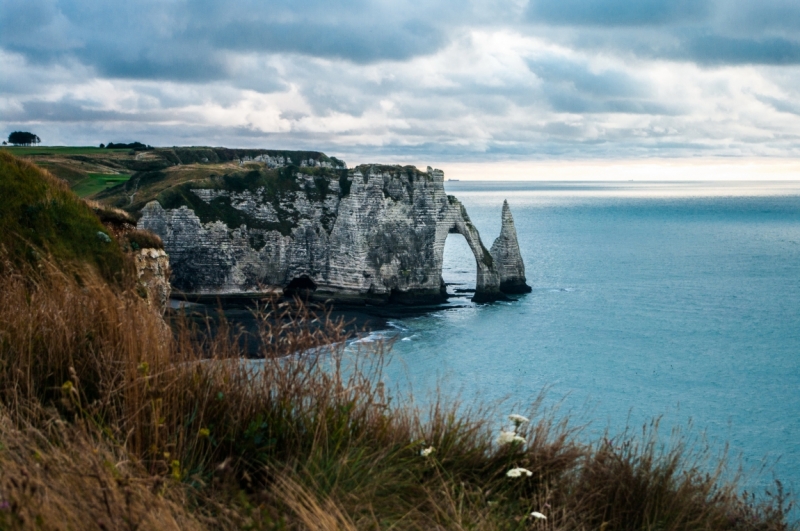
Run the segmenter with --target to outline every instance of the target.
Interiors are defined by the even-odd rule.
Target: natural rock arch
[[[452,285],[454,293],[459,293],[463,297],[465,293],[473,294],[475,290],[475,285],[477,274],[477,264],[471,249],[465,237],[456,232],[451,232],[446,239],[443,256],[442,280],[449,298]]]
[[[504,294],[530,293],[531,289],[526,282],[524,266],[519,248],[515,226],[508,202],[503,203],[501,233],[492,246],[491,251],[486,249],[477,230],[471,221],[463,205],[453,196],[447,196],[450,208],[445,211],[437,223],[436,238],[434,245],[439,278],[441,278],[445,243],[448,234],[454,233],[461,234],[465,239],[471,250],[476,262],[476,279],[474,301],[483,302],[506,298]]]
[[[442,214],[441,219],[437,220],[436,237],[434,243],[436,270],[441,280],[445,244],[448,234],[455,233],[462,235],[466,241],[475,259],[476,265],[476,279],[474,301],[480,302],[504,298],[500,290],[500,278],[493,257],[484,245],[477,230],[472,223],[463,205],[453,196],[447,196],[449,207]]]

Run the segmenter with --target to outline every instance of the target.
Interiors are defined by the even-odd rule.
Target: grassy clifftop
[[[112,278],[123,270],[123,254],[119,246],[88,205],[79,199],[64,182],[31,163],[16,157],[4,151],[0,152],[0,242],[12,260],[32,262],[47,254],[59,261],[84,262],[93,265],[105,278]]]
[[[75,193],[136,215],[148,202],[156,200],[165,208],[189,207],[198,215],[202,222],[223,221],[230,227],[237,227],[246,223],[248,227],[279,231],[288,235],[297,222],[296,212],[286,206],[291,193],[304,192],[310,202],[323,200],[338,187],[340,198],[350,193],[352,173],[362,172],[364,181],[371,172],[401,174],[406,181],[406,193],[413,197],[413,182],[430,178],[428,174],[410,166],[368,164],[359,166],[348,172],[343,161],[316,151],[299,151],[197,147],[158,148],[145,151],[121,149],[37,147],[33,148],[8,148],[64,180]],[[256,192],[260,201],[271,204],[278,217],[278,222],[263,222],[232,206],[231,200],[223,196],[206,202],[191,191],[199,188],[225,190],[233,193]],[[386,197],[400,198],[402,190],[394,188],[383,190]]]
[[[93,147],[8,147],[3,150],[31,161],[67,182],[80,197],[91,197],[104,190],[125,182],[143,172],[156,172],[177,168],[184,170],[193,168],[203,173],[228,173],[239,169],[239,161],[247,162],[259,157],[268,157],[287,166],[300,166],[312,160],[315,166],[325,165],[336,167],[343,166],[343,161],[316,151],[301,151],[250,149],[235,149],[219,147],[183,147],[159,148],[143,151],[136,151],[128,149],[105,149]]]
[[[255,164],[242,166],[230,164],[226,165],[198,165],[178,166],[159,171],[137,173],[130,181],[106,190],[96,195],[96,199],[110,205],[133,212],[139,211],[145,204],[156,199],[165,207],[176,207],[174,195],[183,195],[192,188],[221,189],[233,192],[258,191],[268,198],[275,198],[284,193],[306,189],[295,179],[298,173],[311,176],[316,186],[311,188],[325,187],[328,177],[339,179],[341,173],[347,171],[322,168],[302,168],[294,165],[282,168],[271,168]]]

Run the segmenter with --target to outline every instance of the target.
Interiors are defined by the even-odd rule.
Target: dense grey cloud
[[[608,26],[626,26],[659,25],[698,21],[706,18],[710,11],[709,0],[597,0],[593,1],[579,0],[531,0],[527,14],[531,21],[567,25]]]
[[[774,109],[780,112],[793,114],[799,116],[800,116],[800,102],[783,99],[780,99],[767,96],[756,96],[758,100],[770,106]]]
[[[676,105],[649,100],[652,89],[647,82],[637,79],[631,74],[620,68],[597,73],[590,70],[590,65],[577,63],[562,59],[549,58],[543,61],[529,61],[528,66],[544,83],[543,95],[555,111],[571,113],[617,113],[667,115],[677,114]]]
[[[314,148],[359,158],[377,156],[393,160],[421,156],[473,160],[497,158],[686,156],[800,156],[800,127],[797,123],[800,74],[800,2],[785,0],[435,0],[429,2],[362,0],[241,0],[140,0],[123,3],[109,0],[0,0],[0,122],[5,129],[34,129],[46,142],[81,143],[137,139],[152,144],[209,144]]]
[[[525,8],[510,0],[464,3],[453,0],[439,0],[420,4],[399,2],[309,0],[261,2],[251,0],[232,3],[221,0],[168,1],[146,0],[122,3],[114,1],[3,0],[0,12],[0,47],[23,54],[28,61],[53,63],[71,56],[95,68],[103,76],[139,79],[209,80],[230,78],[232,73],[226,67],[227,52],[292,53],[364,63],[405,60],[441,50],[464,28],[505,26],[519,28],[534,23],[534,32],[542,26],[575,27],[599,33],[589,42],[622,49],[632,45],[650,55],[712,63],[743,63],[786,64],[800,61],[797,29],[800,25],[800,3],[783,0],[636,0],[529,0]],[[579,45],[582,39],[568,37],[566,42]],[[634,31],[641,27],[649,28],[644,37]],[[673,44],[663,47],[665,39]]]
[[[442,7],[432,3],[423,9],[372,2],[351,2],[312,0],[265,2],[244,1],[233,3],[211,0],[161,2],[156,0],[120,3],[116,1],[3,0],[0,12],[0,44],[4,49],[21,53],[30,61],[50,63],[72,56],[96,68],[102,76],[138,79],[164,79],[205,81],[231,77],[225,66],[226,52],[291,52],[320,57],[340,58],[362,63],[384,60],[403,60],[421,54],[432,53],[447,42],[441,28],[428,23]]]
[[[530,0],[525,18],[539,30],[548,32],[552,38],[579,48],[601,48],[617,53],[657,59],[680,60],[712,65],[745,64],[800,64],[800,3],[786,0],[641,0],[634,2],[623,0]]]
[[[66,98],[59,101],[30,100],[23,103],[21,109],[14,111],[7,112],[3,118],[8,121],[64,122],[69,123],[85,122],[89,123],[108,122],[136,122],[149,124],[158,123],[167,123],[177,118],[186,120],[187,116],[178,116],[173,113],[160,110],[138,110],[134,112],[126,112],[98,109],[92,109],[92,101],[76,101],[70,98]]]
[[[735,38],[716,35],[704,35],[687,39],[681,55],[698,63],[722,65],[733,64],[762,64],[781,65],[800,64],[800,42],[779,37],[773,37],[761,39]]]

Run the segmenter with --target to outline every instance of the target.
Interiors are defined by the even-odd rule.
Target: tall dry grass
[[[760,501],[739,495],[735,484],[724,482],[709,463],[679,443],[663,447],[653,435],[622,436],[591,445],[580,443],[566,423],[543,417],[515,429],[525,441],[501,445],[490,409],[466,411],[441,398],[422,411],[400,395],[389,396],[381,382],[384,358],[381,352],[347,356],[343,326],[296,303],[263,307],[258,340],[261,360],[242,360],[239,332],[224,322],[212,333],[178,314],[170,330],[135,292],[113,287],[89,270],[65,271],[41,260],[36,268],[23,269],[5,260],[0,267],[0,468],[0,528],[62,529],[64,522],[83,522],[86,528],[111,529],[175,527],[221,529],[573,529],[578,530],[789,529],[783,494]],[[529,471],[513,479],[506,473],[517,466]],[[546,520],[529,516],[533,510],[546,514]]]

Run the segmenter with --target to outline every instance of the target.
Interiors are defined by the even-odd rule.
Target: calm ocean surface
[[[466,295],[451,300],[449,306],[427,315],[390,320],[390,329],[377,335],[397,336],[387,376],[393,383],[410,382],[417,397],[441,384],[443,389],[466,398],[492,401],[505,397],[523,405],[547,388],[546,405],[561,404],[557,415],[570,414],[579,423],[591,421],[587,437],[609,428],[613,434],[628,425],[637,428],[659,415],[665,440],[675,425],[706,436],[713,448],[721,450],[729,442],[731,457],[740,458],[746,470],[757,470],[766,462],[769,470],[749,478],[746,487],[764,489],[776,476],[794,489],[800,488],[800,183],[648,183],[446,182],[446,189],[462,201],[488,248],[499,233],[502,201],[509,199],[532,292],[513,303],[473,305]],[[462,236],[451,235],[446,242],[444,276],[450,290],[474,288],[476,264]]]

